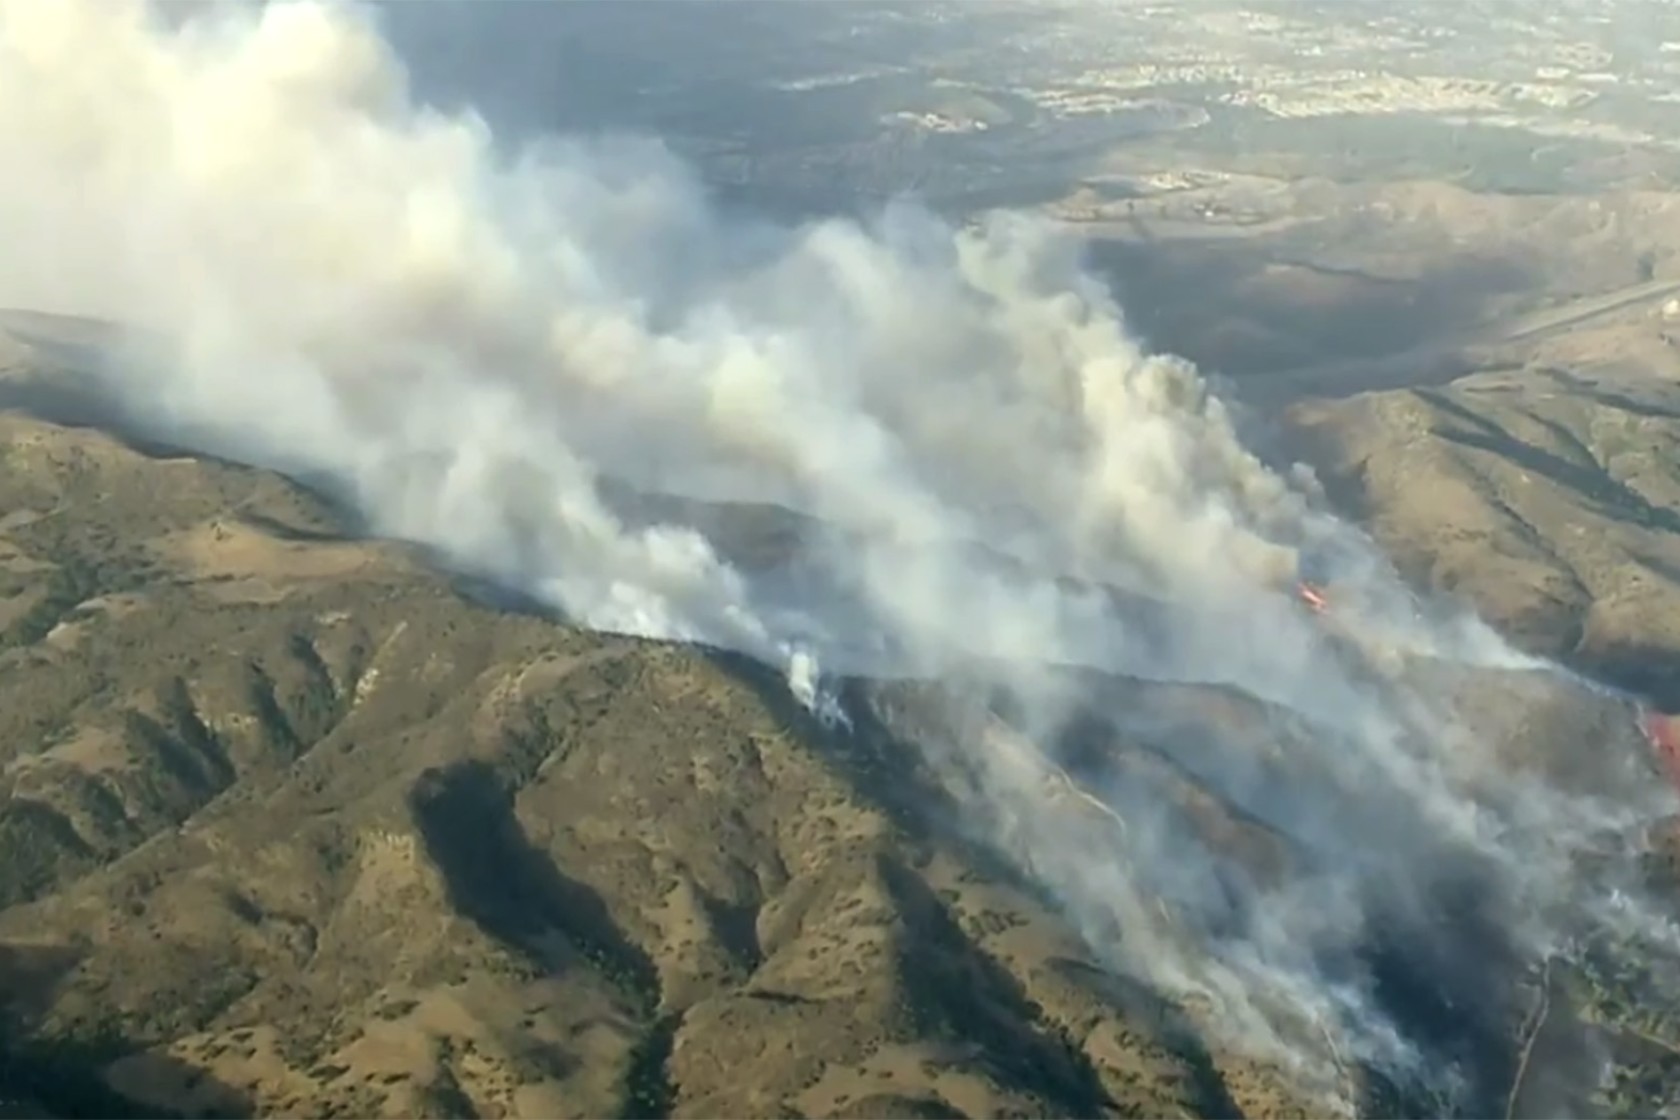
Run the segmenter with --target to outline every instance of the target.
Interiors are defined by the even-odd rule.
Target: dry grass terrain
[[[1025,883],[929,821],[941,779],[888,741],[829,739],[752,667],[693,649],[594,635],[474,603],[401,546],[348,539],[319,499],[270,474],[212,462],[143,455],[102,433],[0,415],[7,616],[1,636],[0,962],[6,1033],[0,1092],[18,1114],[683,1115],[1300,1115],[1306,1110],[1273,1072],[1213,1051],[1186,1015],[1103,968]],[[1103,812],[1070,774],[1120,773],[1181,803],[1198,831],[1264,876],[1287,865],[1287,845],[1136,745],[1112,742],[1053,778],[1069,815]],[[1268,723],[1249,700],[1206,690],[1134,686],[1123,701],[1165,723],[1238,733]],[[1512,693],[1510,735],[1531,733],[1535,699]],[[1658,1019],[1642,1035],[1659,1055],[1675,1034]]]
[[[1313,443],[1326,484],[1347,504],[1364,511],[1375,535],[1419,583],[1468,596],[1491,619],[1535,649],[1572,660],[1679,703],[1674,674],[1680,628],[1680,387],[1665,380],[1534,367],[1469,376],[1446,387],[1395,391],[1298,406],[1294,418]]]
[[[1647,370],[1680,375],[1680,322],[1663,322],[1659,308],[1680,293],[1680,195],[1635,189],[1594,196],[1481,194],[1439,181],[1346,184],[1314,179],[1286,181],[1237,176],[1142,198],[1081,207],[1077,197],[1051,210],[1092,238],[1092,260],[1112,278],[1130,319],[1151,341],[1232,379],[1241,395],[1264,402],[1447,382],[1476,370],[1514,366],[1541,356],[1548,361],[1615,360]]]
[[[1607,346],[1589,352],[1575,372],[1546,363],[1474,374],[1445,386],[1397,390],[1298,404],[1291,417],[1330,491],[1347,508],[1362,514],[1379,540],[1416,584],[1465,597],[1521,644],[1643,693],[1670,711],[1680,708],[1680,385],[1650,369],[1605,361],[1637,350]],[[1553,984],[1595,1021],[1618,1024],[1608,1034],[1614,1061],[1607,1101],[1612,1115],[1645,1115],[1673,1096],[1680,1065],[1680,1030],[1671,1008],[1648,1006],[1644,965],[1638,961],[1590,960],[1585,972],[1553,978]],[[1575,714],[1546,710],[1522,732],[1530,742],[1569,741],[1579,762],[1588,764],[1602,731],[1557,723]],[[1642,328],[1619,328],[1623,341]],[[1671,866],[1662,873],[1680,890]]]
[[[471,602],[397,546],[343,539],[321,503],[275,476],[215,463],[143,456],[103,434],[0,415],[0,603],[0,970],[11,1043],[1,1074],[18,1109],[370,1115],[1157,1115],[1220,1112],[1228,1095],[1279,1092],[1237,1069],[1231,1081],[1157,1019],[1118,1003],[1075,938],[1018,885],[956,842],[910,827],[873,793],[903,761],[838,754],[749,668],[696,650],[591,635]]]
[[[0,1115],[181,1114],[661,1116],[1302,1115],[1280,1077],[1217,1051],[1177,1009],[1106,971],[1028,884],[921,812],[950,782],[882,738],[836,739],[809,722],[759,670],[700,650],[595,635],[474,601],[403,546],[357,539],[326,502],[271,473],[135,449],[100,431],[0,416]],[[1136,283],[1190,284],[1209,298],[1142,312],[1156,338],[1201,337],[1205,360],[1299,398],[1288,418],[1335,500],[1365,520],[1415,582],[1464,595],[1520,640],[1680,706],[1680,403],[1674,347],[1648,287],[1678,274],[1660,237],[1643,263],[1624,252],[1634,226],[1667,229],[1662,198],[1488,200],[1433,183],[1392,188],[1353,205],[1342,187],[1313,184],[1265,197],[1286,210],[1254,245],[1222,241],[1179,256],[1115,236]],[[1534,979],[1509,1017],[1513,1114],[1539,1085],[1525,1071],[1564,1061],[1586,1021],[1612,1036],[1618,1066],[1609,1111],[1646,1116],[1680,1084],[1680,1024],[1643,1002],[1638,964],[1609,958]],[[1286,844],[1147,752],[1106,743],[1055,779],[1069,815],[1095,812],[1076,775],[1096,772],[1168,791],[1198,830],[1264,876],[1288,864]],[[1572,743],[1627,730],[1620,713],[1527,693],[1522,682],[1458,682],[1516,756],[1579,771]],[[1151,688],[1126,697],[1164,721],[1237,735],[1266,722],[1251,701],[1210,690]],[[780,555],[798,527],[750,509],[717,514],[743,556]],[[41,360],[0,333],[0,370]],[[1466,231],[1432,246],[1406,238],[1429,226]],[[1492,295],[1472,308],[1447,297],[1478,287]],[[1303,354],[1341,354],[1297,377]],[[1518,1069],[1519,1038],[1540,1056]]]

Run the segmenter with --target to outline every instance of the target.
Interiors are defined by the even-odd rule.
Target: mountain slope
[[[1202,1009],[1176,1005],[1103,964],[1040,887],[996,857],[1010,825],[975,795],[971,741],[1013,762],[1030,809],[1053,806],[1055,837],[1121,859],[1112,830],[1139,805],[1164,805],[1171,838],[1209,856],[1217,879],[1285,880],[1303,856],[1288,824],[1251,814],[1207,761],[1252,754],[1255,781],[1299,780],[1286,759],[1303,733],[1255,698],[1213,686],[1090,681],[1091,724],[1042,749],[921,684],[855,682],[854,733],[825,731],[762,668],[704,650],[592,634],[474,600],[402,545],[358,539],[334,508],[271,473],[133,449],[100,432],[0,413],[0,954],[0,1107],[35,1113],[489,1115],[1301,1115],[1312,1111],[1283,1074],[1228,1052]],[[1605,944],[1576,966],[1464,973],[1501,950],[1459,952],[1460,923],[1422,930],[1398,912],[1367,949],[1374,970],[1402,978],[1390,1010],[1448,1052],[1477,1061],[1478,1099],[1537,1116],[1594,1078],[1566,1064],[1610,1046],[1621,1079],[1604,1111],[1648,1115],[1674,1084],[1678,1031],[1627,954]],[[1459,469],[1461,444],[1404,419],[1433,399],[1359,399],[1300,413],[1334,490],[1362,507],[1414,571],[1449,553],[1486,583],[1464,585],[1501,621],[1543,645],[1556,618],[1499,575],[1510,555],[1467,536],[1468,514],[1494,509],[1470,477],[1462,506],[1424,505],[1402,479]],[[1519,673],[1474,672],[1361,646],[1357,630],[1345,639],[1370,673],[1414,676],[1514,767],[1570,787],[1616,786],[1595,760],[1639,751],[1626,701]],[[1344,1071],[1367,1113],[1412,1115],[1428,1106],[1356,1068]],[[774,556],[788,547],[781,518],[765,510],[719,513],[748,518],[746,549]],[[1325,786],[1350,817],[1382,818],[1385,791]],[[1182,936],[1165,889],[1142,918],[1158,935]],[[1474,980],[1478,1014],[1440,1010]],[[1490,452],[1477,469],[1497,476],[1511,457]],[[1567,522],[1523,522],[1553,541]]]
[[[1643,368],[1607,368],[1601,363],[1573,371],[1545,365],[1480,373],[1437,388],[1399,390],[1296,405],[1292,417],[1329,491],[1364,518],[1385,549],[1419,586],[1456,593],[1528,647],[1640,692],[1671,712],[1680,708],[1680,403],[1680,390]],[[1565,972],[1552,978],[1601,1030],[1606,1059],[1600,1108],[1612,1115],[1658,1114],[1672,1101],[1680,1068],[1680,1027],[1668,1006],[1650,1001],[1650,962],[1589,952],[1584,973]],[[1610,735],[1603,724],[1581,722],[1579,706],[1537,708],[1520,730],[1519,742],[1557,744],[1579,767],[1592,768]],[[1668,900],[1675,898],[1676,835],[1658,843],[1650,864]]]
[[[1540,367],[1478,374],[1441,388],[1399,390],[1297,406],[1293,420],[1308,437],[1327,487],[1365,519],[1391,556],[1420,584],[1465,595],[1493,622],[1535,650],[1562,657],[1680,704],[1673,680],[1680,639],[1680,394],[1665,378]]]
[[[1049,911],[971,849],[914,823],[874,791],[910,780],[908,755],[836,752],[772,680],[707,652],[589,634],[469,601],[400,546],[347,540],[321,502],[271,475],[210,462],[146,457],[98,433],[0,416],[6,598],[0,775],[0,945],[30,984],[5,986],[17,1078],[52,1108],[91,1061],[112,1088],[149,1110],[377,1114],[1138,1114],[1221,1111],[1230,1091],[1279,1095],[1263,1075],[1235,1067],[1231,1088],[1164,1009],[1138,1011]]]

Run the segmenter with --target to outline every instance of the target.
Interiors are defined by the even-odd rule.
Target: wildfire
[[[1680,792],[1680,717],[1642,708],[1639,716],[1641,728],[1671,784]]]
[[[1307,582],[1300,582],[1297,588],[1298,597],[1307,607],[1315,613],[1323,613],[1328,610],[1329,602],[1322,590]]]

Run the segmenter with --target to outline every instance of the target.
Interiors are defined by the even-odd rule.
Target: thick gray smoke
[[[1428,1074],[1425,1030],[1396,1008],[1369,946],[1398,936],[1455,985],[1499,956],[1535,961],[1599,930],[1666,945],[1669,927],[1617,876],[1583,881],[1576,856],[1604,835],[1627,837],[1663,806],[1632,753],[1605,756],[1592,784],[1566,791],[1515,766],[1460,714],[1465,667],[1568,689],[1472,619],[1422,613],[1365,539],[1316,507],[1307,485],[1268,469],[1239,442],[1221,404],[1184,361],[1143,351],[1072,243],[1039,221],[1003,214],[961,233],[912,208],[793,229],[722,221],[690,171],[652,142],[553,140],[501,157],[480,120],[419,110],[377,30],[355,10],[311,1],[202,12],[169,27],[125,0],[0,0],[0,304],[114,318],[149,340],[97,372],[103,397],[156,435],[326,483],[352,500],[377,532],[430,544],[454,566],[522,589],[590,627],[723,645],[785,668],[796,693],[831,712],[833,674],[925,682],[879,693],[875,713],[964,789],[972,826],[1041,878],[1103,956],[1198,1010],[1223,1043],[1288,1067],[1306,1088],[1347,1104],[1346,1062]],[[770,559],[735,556],[685,514],[724,502],[769,504],[804,515],[800,548]],[[1332,637],[1292,596],[1302,561],[1326,568],[1363,643]],[[1084,815],[1067,807],[1073,741],[1150,745],[1133,769],[1082,763]],[[1222,849],[1180,804],[1212,791],[1255,823]],[[1440,909],[1455,891],[1475,903],[1445,934]],[[1407,666],[1434,658],[1458,667],[1435,678]]]

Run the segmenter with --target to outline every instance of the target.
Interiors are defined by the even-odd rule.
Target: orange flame
[[[1671,784],[1680,792],[1680,733],[1677,729],[1677,717],[1642,707],[1640,713],[1640,725],[1662,768]]]
[[[1302,582],[1297,587],[1298,596],[1305,605],[1316,613],[1324,613],[1328,608],[1329,604],[1327,598],[1321,590],[1309,583]]]

